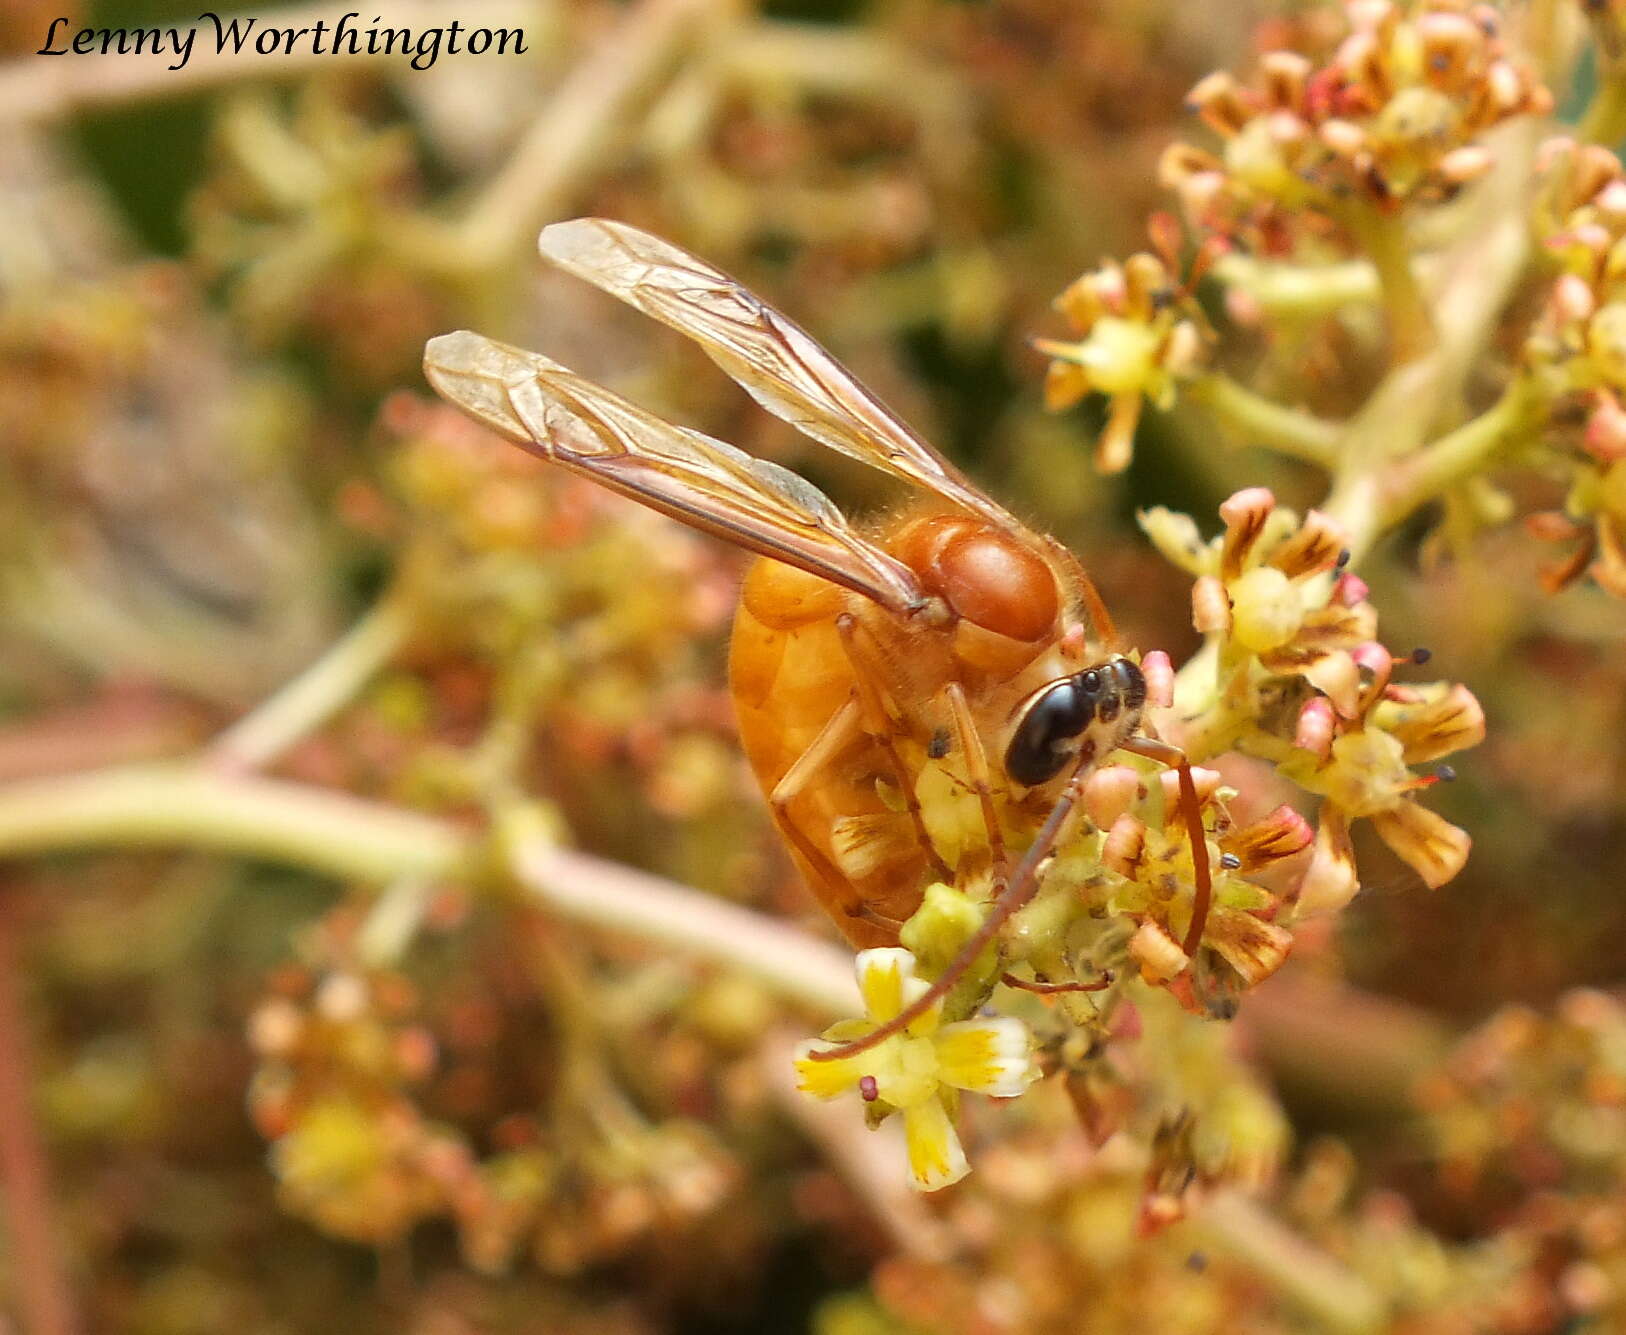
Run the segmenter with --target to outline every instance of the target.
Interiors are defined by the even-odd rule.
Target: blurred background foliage
[[[279,776],[467,821],[497,810],[605,856],[825,931],[772,839],[734,743],[721,663],[738,557],[486,440],[428,400],[418,368],[425,337],[467,324],[547,353],[675,418],[805,472],[858,512],[896,500],[874,476],[808,450],[680,342],[533,262],[539,223],[596,212],[656,230],[740,275],[805,325],[993,492],[1080,551],[1135,645],[1192,649],[1185,582],[1136,533],[1133,510],[1158,503],[1205,516],[1238,486],[1266,485],[1299,509],[1320,499],[1311,469],[1212,439],[1181,411],[1147,417],[1129,473],[1101,480],[1087,466],[1099,407],[1045,415],[1030,337],[1060,328],[1047,303],[1082,269],[1138,246],[1187,89],[1261,45],[1316,33],[1325,5],[1162,5],[1149,0],[654,0],[413,6],[412,20],[523,22],[528,57],[254,66],[222,81],[151,78],[135,90],[35,83],[28,56],[59,12],[97,27],[193,21],[190,0],[21,0],[0,15],[0,202],[0,782],[186,754],[340,643],[353,687],[306,736],[234,738]],[[49,1217],[10,1231],[0,1270],[14,1312],[50,1313],[27,1267],[61,1267],[81,1329],[142,1332],[459,1331],[1303,1331],[1335,1328],[1278,1297],[1290,1249],[1262,1259],[1212,1250],[1196,1224],[1142,1237],[1137,1169],[1067,1149],[1065,1098],[1028,1100],[942,1218],[869,1197],[784,1098],[777,1026],[810,1027],[755,981],[559,921],[483,877],[405,879],[380,892],[269,859],[139,848],[3,863],[0,1063],[33,1079],[7,1106],[10,1174],[50,1162]],[[1432,894],[1373,843],[1362,898],[1261,993],[1239,1036],[1294,1124],[1282,1216],[1420,1313],[1522,1274],[1530,1292],[1570,1297],[1394,1325],[1393,1330],[1618,1330],[1573,1314],[1622,1311],[1621,1126],[1585,1109],[1596,1080],[1622,1080],[1622,1022],[1602,995],[1555,999],[1626,973],[1626,668],[1619,607],[1591,588],[1543,594],[1539,544],[1505,527],[1451,558],[1418,529],[1392,537],[1366,567],[1390,644],[1422,644],[1483,699],[1491,734],[1438,805],[1477,841],[1465,873]],[[1538,1189],[1585,1203],[1596,1265],[1493,1246],[1514,1200]],[[1329,411],[1364,388],[1359,362],[1302,367]],[[1546,1009],[1503,1018],[1414,1095],[1452,1035],[1519,1001]],[[1560,490],[1537,476],[1517,483],[1520,510],[1555,504]],[[944,1226],[976,1260],[934,1258]]]

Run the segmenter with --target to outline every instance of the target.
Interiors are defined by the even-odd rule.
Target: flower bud
[[[1326,698],[1318,697],[1307,702],[1300,711],[1294,741],[1296,747],[1309,751],[1325,759],[1330,753],[1334,731],[1335,717],[1331,704]]]
[[[1127,765],[1107,765],[1094,772],[1086,782],[1083,794],[1083,806],[1090,820],[1098,829],[1110,830],[1121,817],[1128,813],[1140,797],[1142,774]]]
[[[1205,575],[1198,578],[1192,588],[1192,616],[1194,628],[1202,634],[1229,632],[1232,624],[1231,605],[1223,584],[1216,576]]]
[[[1133,879],[1145,855],[1146,827],[1137,817],[1127,814],[1119,817],[1111,826],[1101,852],[1101,863],[1110,870],[1127,879]]]
[[[1148,921],[1140,926],[1128,944],[1128,954],[1139,965],[1142,978],[1149,983],[1157,984],[1169,981],[1184,971],[1190,962],[1188,957],[1176,942],[1158,924]]]
[[[1146,688],[1148,706],[1155,708],[1166,708],[1172,706],[1174,691],[1174,672],[1171,659],[1165,651],[1155,650],[1144,655],[1140,665]]]

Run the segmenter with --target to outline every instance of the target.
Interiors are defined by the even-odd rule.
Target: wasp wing
[[[539,234],[539,249],[546,259],[697,341],[713,359],[766,409],[828,447],[923,487],[1002,526],[1024,527],[895,416],[804,330],[724,273],[682,249],[631,226],[608,219],[584,218],[550,225]]]
[[[466,330],[435,337],[426,346],[424,369],[429,382],[445,399],[522,447],[701,530],[840,584],[901,615],[918,609],[926,599],[912,571],[858,534],[825,494],[794,473],[699,432],[667,422],[539,354],[499,343]]]

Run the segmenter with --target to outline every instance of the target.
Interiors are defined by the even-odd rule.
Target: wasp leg
[[[894,744],[895,725],[885,706],[882,694],[885,673],[869,651],[859,643],[857,620],[849,613],[843,613],[835,620],[843,647],[854,677],[856,696],[866,730],[880,747],[893,771],[894,779],[919,843],[937,880],[952,883],[953,874],[932,843],[915,790],[915,785]]]
[[[1059,843],[1064,827],[1081,799],[1083,787],[1094,765],[1092,756],[1079,756],[1063,790],[1038,833],[1018,865],[1007,888],[994,903],[980,926],[930,987],[891,1019],[860,1038],[828,1048],[813,1050],[806,1055],[811,1060],[834,1060],[849,1057],[870,1049],[907,1027],[943,998],[968,971],[1013,915],[1031,900],[1039,887],[1039,869]]]
[[[950,682],[944,692],[953,718],[956,735],[965,759],[968,779],[978,798],[985,825],[994,879],[994,896],[996,900],[1006,887],[1009,873],[1008,854],[1001,825],[993,803],[991,773],[982,739],[975,726],[963,688],[958,682]]]
[[[865,735],[858,700],[854,696],[838,709],[775,786],[768,797],[769,811],[782,838],[799,855],[810,875],[819,883],[814,887],[822,901],[848,918],[867,920],[895,935],[901,924],[877,914],[856,900],[851,884],[799,830],[790,817],[789,805],[845,747]]]
[[[1181,809],[1191,848],[1194,876],[1194,891],[1191,921],[1181,948],[1189,959],[1194,957],[1201,944],[1212,899],[1212,880],[1206,836],[1202,821],[1200,804],[1188,757],[1179,747],[1154,738],[1135,736],[1120,743],[1121,749],[1159,762],[1176,770],[1179,784]]]

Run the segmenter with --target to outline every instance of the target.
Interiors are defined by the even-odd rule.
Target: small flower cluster
[[[1326,238],[1354,199],[1388,212],[1408,202],[1444,199],[1489,170],[1493,157],[1479,140],[1486,130],[1514,116],[1548,114],[1553,98],[1531,73],[1510,59],[1499,33],[1499,16],[1490,6],[1440,0],[1403,5],[1384,0],[1352,0],[1345,6],[1350,32],[1320,68],[1298,52],[1277,50],[1263,56],[1258,83],[1250,88],[1223,71],[1206,77],[1190,92],[1191,105],[1225,142],[1218,155],[1180,143],[1168,149],[1160,175],[1179,195],[1190,222],[1205,230],[1236,236],[1261,254],[1287,253],[1304,237]]]
[[[1443,884],[1458,872],[1469,854],[1469,836],[1414,800],[1445,773],[1422,775],[1412,769],[1478,743],[1484,737],[1484,715],[1472,694],[1460,685],[1407,686],[1392,680],[1396,665],[1422,661],[1419,655],[1397,656],[1376,640],[1376,616],[1363,581],[1341,570],[1343,539],[1337,524],[1313,510],[1302,519],[1277,506],[1269,490],[1257,488],[1237,493],[1220,508],[1225,531],[1206,544],[1190,519],[1158,508],[1141,516],[1144,529],[1167,558],[1194,576],[1193,623],[1210,638],[1216,670],[1201,699],[1186,701],[1185,726],[1205,755],[1236,748],[1275,762],[1281,774],[1324,798],[1312,861],[1297,894],[1298,915],[1342,907],[1359,889],[1349,837],[1350,820],[1369,817],[1381,838],[1431,886]]]
[[[420,1220],[439,1212],[451,1180],[471,1167],[467,1147],[453,1134],[428,1123],[408,1090],[428,1077],[437,1062],[437,1044],[426,1029],[410,1021],[415,992],[400,978],[333,971],[303,996],[306,977],[290,975],[280,993],[263,1002],[251,1018],[249,1038],[262,1063],[248,1097],[256,1127],[272,1144],[272,1163],[283,1208],[342,1238],[375,1244],[397,1240]]]
[[[1103,835],[1098,854],[1101,871],[1083,891],[1088,907],[1127,917],[1135,926],[1126,949],[1144,982],[1168,988],[1194,1010],[1210,1000],[1216,985],[1198,991],[1187,948],[1195,882],[1189,835],[1178,813],[1178,783],[1173,772],[1160,772],[1150,784],[1145,775],[1126,766],[1110,766],[1093,776],[1086,794],[1086,811]],[[1285,961],[1292,938],[1270,920],[1279,908],[1277,898],[1255,878],[1272,866],[1306,848],[1314,835],[1301,816],[1286,805],[1244,827],[1232,824],[1223,801],[1235,793],[1221,787],[1218,772],[1198,768],[1193,775],[1214,848],[1210,860],[1213,890],[1199,946],[1210,948],[1234,974],[1234,992],[1256,985]]]
[[[823,1100],[856,1091],[866,1104],[866,1118],[873,1127],[895,1111],[903,1116],[911,1183],[920,1190],[936,1190],[960,1180],[970,1169],[952,1121],[961,1089],[1004,1099],[1021,1095],[1036,1076],[1027,1028],[1016,1018],[970,1019],[944,1024],[941,1000],[901,1031],[861,1054],[830,1060],[811,1060],[806,1054],[824,1043],[843,1044],[865,1036],[892,1019],[927,990],[930,983],[917,976],[915,954],[904,948],[879,948],[860,952],[856,962],[858,983],[865,1009],[864,1018],[839,1023],[824,1032],[823,1039],[806,1045],[796,1063],[801,1091]]]
[[[1164,409],[1172,405],[1178,383],[1200,369],[1204,347],[1202,316],[1189,296],[1181,294],[1166,262],[1144,251],[1119,264],[1111,260],[1074,281],[1054,302],[1080,337],[1074,341],[1035,339],[1034,348],[1052,359],[1045,380],[1045,405],[1055,411],[1071,406],[1093,392],[1109,397],[1109,419],[1096,444],[1095,465],[1103,473],[1121,472],[1130,462],[1134,435],[1145,399]]]
[[[359,117],[330,86],[309,85],[287,112],[261,93],[238,94],[230,100],[215,124],[216,171],[188,204],[194,257],[205,275],[226,284],[231,310],[251,337],[271,343],[297,333],[316,336],[337,354],[351,377],[380,385],[392,382],[426,336],[445,321],[432,288],[388,253],[388,246],[407,227],[416,194],[413,137],[402,127],[376,128]]]
[[[534,754],[546,762],[550,796],[563,803],[585,791],[574,775],[636,788],[649,808],[693,837],[739,853],[751,815],[736,802],[748,780],[737,765],[728,695],[710,675],[708,653],[725,627],[735,593],[736,564],[730,553],[681,527],[498,442],[453,411],[402,394],[385,403],[384,424],[398,437],[388,458],[388,491],[355,482],[341,502],[355,527],[403,543],[400,580],[425,630],[408,669],[384,679],[355,728],[395,792],[448,806],[483,801]],[[331,756],[302,758],[308,763],[340,763]],[[590,838],[594,832],[584,818],[575,828]]]
[[[1585,423],[1578,442],[1580,449],[1564,511],[1532,516],[1531,526],[1539,537],[1573,543],[1571,555],[1545,575],[1546,586],[1555,591],[1587,572],[1615,597],[1626,597],[1626,170],[1614,152],[1557,138],[1542,148],[1544,179],[1536,217],[1537,232],[1560,267],[1541,316],[1525,345],[1524,361],[1554,400],[1571,395],[1584,403]]]
[[[331,1236],[377,1246],[401,1242],[418,1224],[440,1217],[455,1227],[465,1262],[483,1273],[505,1272],[524,1254],[550,1274],[571,1274],[653,1243],[664,1229],[683,1229],[715,1208],[737,1181],[735,1165],[700,1125],[681,1119],[645,1121],[591,1057],[577,1059],[544,1109],[536,1106],[533,1063],[514,1063],[508,1054],[535,1038],[531,1024],[495,986],[466,979],[433,1000],[406,972],[357,963],[362,941],[382,920],[341,904],[308,937],[308,950],[322,965],[282,969],[249,1021],[249,1039],[260,1061],[248,1098],[253,1122],[268,1143],[281,1206]],[[446,896],[424,908],[428,926],[481,938],[495,925],[488,914],[469,929],[461,897]]]
[[[1436,1190],[1464,1217],[1495,1216],[1501,1222],[1496,1246],[1522,1264],[1514,1280],[1545,1323],[1528,1329],[1617,1328],[1626,1317],[1626,1011],[1617,999],[1600,992],[1580,989],[1563,997],[1550,1015],[1518,1006],[1501,1012],[1461,1042],[1442,1069],[1419,1089]]]

